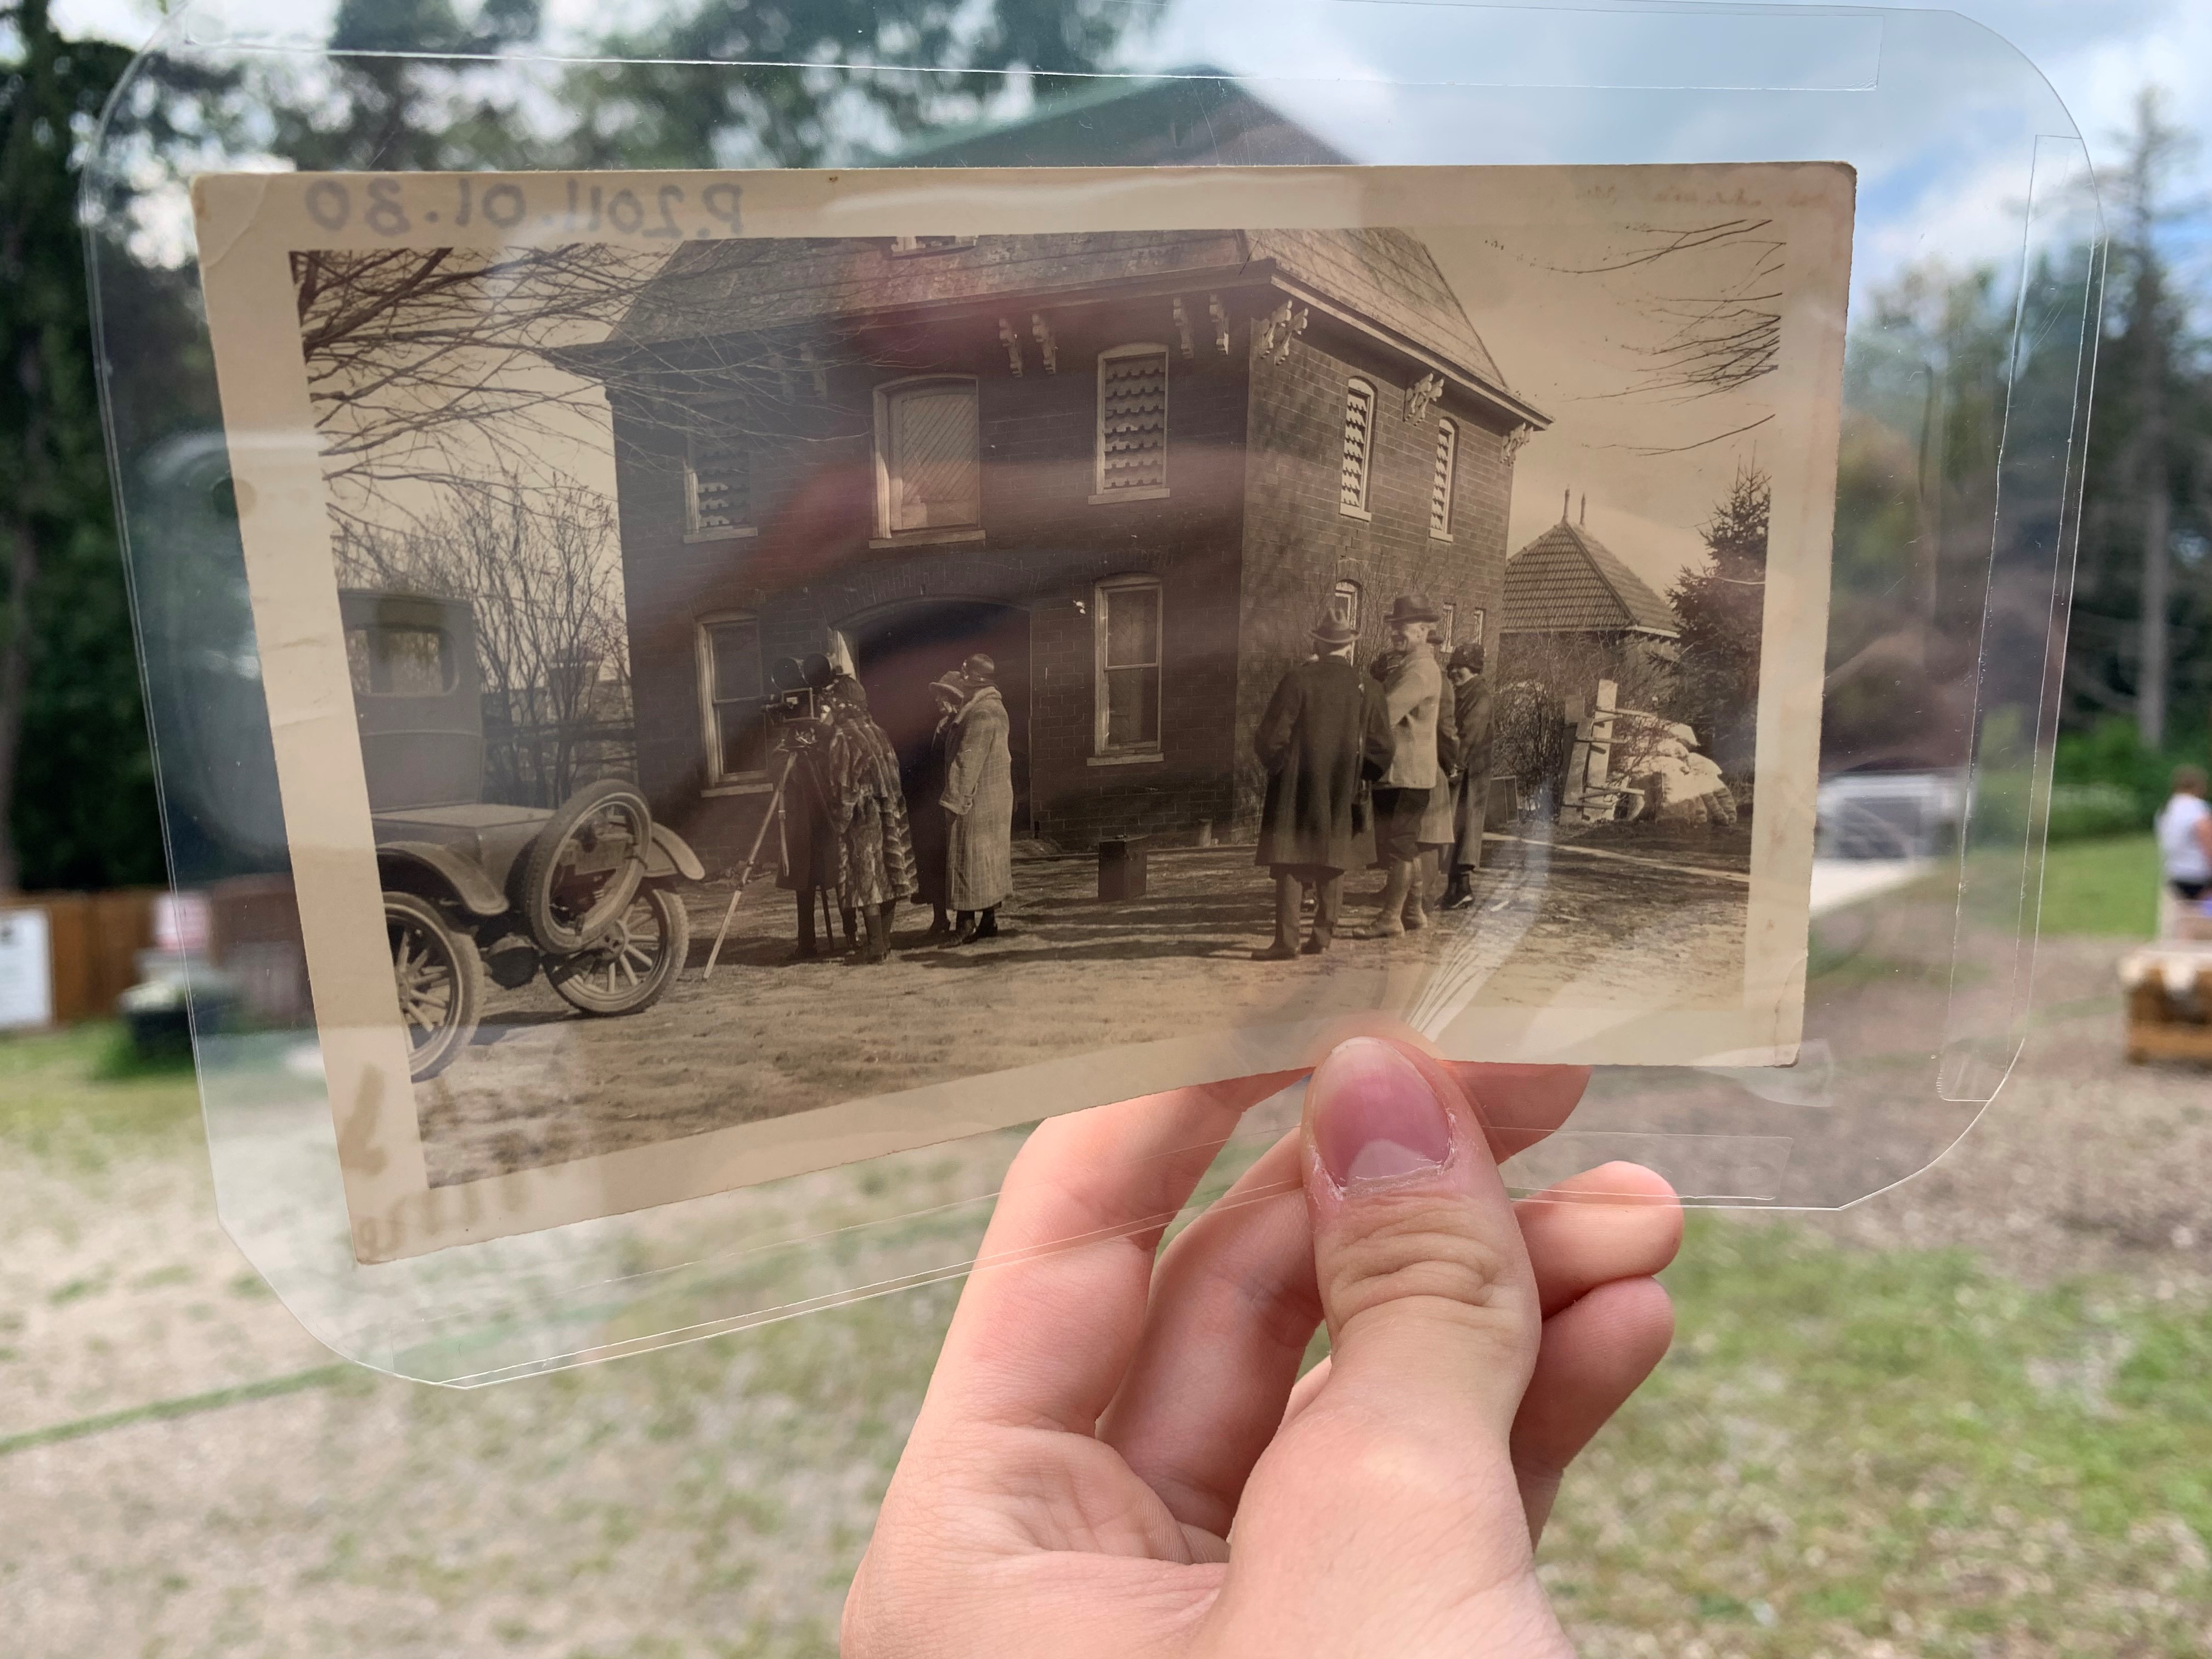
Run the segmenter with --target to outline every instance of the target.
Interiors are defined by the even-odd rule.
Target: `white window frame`
[[[1449,417],[1441,417],[1438,423],[1435,468],[1432,473],[1429,535],[1431,540],[1452,543],[1456,489],[1456,466],[1460,441],[1459,424]],[[1440,483],[1442,489],[1442,522],[1437,521],[1436,493]]]
[[[1441,643],[1447,652],[1457,644],[1456,629],[1458,607],[1455,601],[1443,601],[1439,606],[1441,616],[1439,626]]]
[[[1164,673],[1165,602],[1163,580],[1149,574],[1129,574],[1102,580],[1094,586],[1092,611],[1094,641],[1094,750],[1089,763],[1095,765],[1153,762],[1163,759],[1166,706]],[[1108,688],[1109,613],[1112,594],[1149,591],[1155,595],[1156,639],[1154,660],[1151,665],[1158,689],[1155,704],[1159,729],[1151,741],[1113,745],[1109,741],[1110,706]],[[1122,665],[1125,668],[1146,665]]]
[[[697,434],[687,435],[684,459],[684,540],[688,543],[715,542],[750,538],[757,534],[757,526],[750,522],[726,526],[702,527],[699,513],[697,457],[703,442]],[[747,475],[747,507],[750,518],[751,504],[750,454],[741,445],[722,446],[743,456]]]
[[[762,682],[754,695],[757,701],[767,696],[767,654],[760,636],[760,616],[750,610],[731,610],[704,614],[695,619],[695,658],[701,713],[701,736],[706,763],[704,794],[752,793],[768,788],[766,769],[726,773],[722,765],[724,749],[715,683],[713,629],[737,623],[750,623],[755,629],[762,666]]]
[[[1336,581],[1332,589],[1329,602],[1330,614],[1346,622],[1357,635],[1364,621],[1364,591],[1360,583],[1352,578]],[[1338,601],[1347,598],[1351,603],[1346,607],[1340,607]]]
[[[1094,440],[1094,487],[1089,501],[1093,505],[1168,498],[1171,491],[1165,481],[1157,485],[1109,487],[1106,471],[1106,386],[1108,366],[1115,361],[1152,355],[1160,360],[1163,406],[1160,455],[1161,477],[1166,477],[1168,447],[1168,404],[1172,355],[1164,344],[1139,342],[1117,346],[1101,352],[1097,359]]]
[[[1371,521],[1370,505],[1374,466],[1379,400],[1374,383],[1361,376],[1347,380],[1342,414],[1342,445],[1340,456],[1339,510],[1341,515],[1363,521]],[[1364,398],[1365,408],[1365,435],[1358,471],[1358,497],[1355,502],[1343,499],[1342,483],[1345,469],[1351,458],[1353,410]]]
[[[981,523],[982,478],[980,383],[977,376],[940,374],[906,377],[877,386],[873,394],[874,422],[873,465],[876,491],[876,547],[935,542],[981,540],[983,534]],[[889,455],[892,408],[903,393],[933,387],[964,386],[975,408],[976,449],[975,458],[977,519],[967,525],[893,528],[891,477]]]

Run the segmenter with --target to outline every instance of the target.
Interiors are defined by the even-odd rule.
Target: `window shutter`
[[[1375,395],[1372,387],[1364,381],[1353,381],[1348,388],[1346,410],[1340,504],[1352,509],[1364,510],[1366,506]]]
[[[1457,428],[1447,419],[1439,422],[1432,483],[1430,531],[1433,537],[1446,538],[1450,534],[1455,477]]]
[[[739,446],[695,444],[689,463],[690,532],[696,534],[744,527],[750,524],[749,453]]]
[[[976,524],[981,520],[975,392],[972,385],[945,385],[919,387],[896,394],[890,409],[890,529],[896,531]]]
[[[1168,358],[1164,349],[1112,356],[1100,360],[1100,414],[1098,487],[1102,493],[1127,489],[1165,488],[1166,412]]]

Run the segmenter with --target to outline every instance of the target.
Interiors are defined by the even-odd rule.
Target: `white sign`
[[[52,1024],[53,1018],[52,970],[47,916],[40,909],[0,911],[0,1030],[39,1028]]]

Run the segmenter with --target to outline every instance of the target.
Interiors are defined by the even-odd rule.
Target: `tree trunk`
[[[2137,481],[2142,510],[2138,734],[2143,747],[2155,750],[2165,745],[2170,662],[2168,629],[2172,587],[2171,511],[2166,376],[2167,373],[2162,276],[2147,227],[2137,252],[2136,325],[2142,337],[2141,425],[2137,436]]]

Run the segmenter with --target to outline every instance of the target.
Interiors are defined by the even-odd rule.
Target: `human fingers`
[[[1512,1432],[1511,1455],[1532,1543],[1541,1536],[1566,1468],[1656,1368],[1671,1343],[1674,1317],[1666,1291],[1652,1278],[1625,1278],[1601,1284],[1546,1321],[1538,1358]]]
[[[1537,1582],[1509,1445],[1511,1426],[1536,1357],[1542,1322],[1536,1281],[1480,1121],[1453,1075],[1418,1052],[1369,1038],[1344,1043],[1323,1061],[1309,1091],[1302,1146],[1318,1289],[1333,1344],[1328,1378],[1265,1454],[1248,1486],[1218,1619],[1252,1651],[1295,1640],[1299,1650],[1563,1654],[1565,1643]]]
[[[1638,1165],[1618,1161],[1576,1176],[1516,1204],[1516,1213],[1536,1279],[1542,1312],[1548,1318],[1605,1282],[1656,1275],[1674,1258],[1682,1237],[1683,1212],[1672,1188],[1662,1176]]]
[[[1474,1104],[1493,1158],[1501,1164],[1553,1133],[1580,1103],[1591,1073],[1588,1066],[1447,1061],[1443,1066]]]
[[[1246,1109],[1291,1081],[1287,1075],[1243,1079],[1149,1097],[1048,1120],[1036,1129],[1011,1168],[939,1360],[915,1437],[925,1443],[948,1422],[965,1420],[1054,1427],[1088,1436],[1115,1392],[1141,1329],[1157,1242]]]
[[[1144,1330],[1121,1392],[1100,1424],[1100,1435],[1159,1496],[1181,1523],[1219,1538],[1227,1534],[1245,1480],[1277,1429],[1299,1364],[1321,1316],[1300,1165],[1301,1138],[1295,1130],[1280,1139],[1163,1253],[1154,1276]]]

